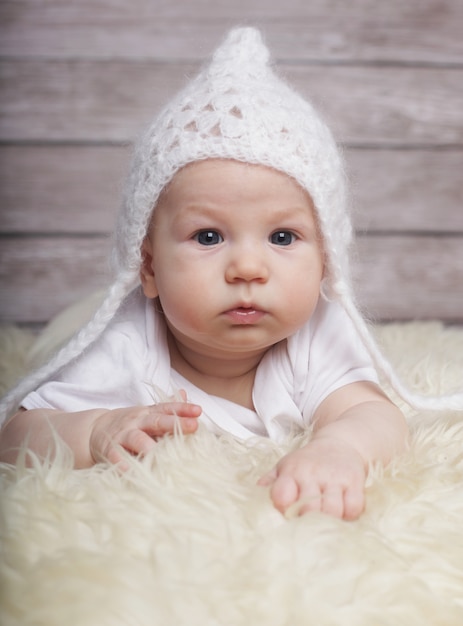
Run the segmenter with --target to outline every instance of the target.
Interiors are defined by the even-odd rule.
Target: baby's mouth
[[[235,323],[241,325],[249,325],[254,324],[261,320],[265,313],[265,312],[256,308],[252,305],[248,306],[238,306],[228,310],[224,314],[229,318]]]

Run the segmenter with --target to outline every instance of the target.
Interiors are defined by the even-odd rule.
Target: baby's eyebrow
[[[310,208],[305,206],[291,205],[276,210],[272,213],[272,217],[277,220],[279,219],[283,220],[289,218],[306,218],[308,215],[313,218],[313,214]]]
[[[270,208],[266,217],[262,221],[263,224],[267,223],[270,228],[303,226],[315,231],[317,230],[317,224],[311,207],[295,204]],[[219,202],[211,202],[205,201],[187,203],[177,208],[176,214],[173,218],[173,225],[180,223],[184,225],[189,222],[202,221],[209,221],[215,223],[223,218],[226,219],[230,217],[229,211],[222,211],[223,205]]]
[[[186,205],[179,208],[177,212],[176,219],[181,220],[192,218],[200,217],[209,218],[217,218],[220,213],[220,205],[211,205],[195,203],[191,203]]]
[[[192,204],[180,207],[172,218],[171,224],[174,228],[189,229],[193,229],[207,227],[212,227],[218,224],[221,218],[220,212],[215,208],[197,204]]]

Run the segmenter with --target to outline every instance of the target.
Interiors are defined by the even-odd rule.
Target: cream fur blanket
[[[133,460],[130,471],[121,477],[113,468],[101,465],[85,471],[74,471],[65,450],[52,465],[36,463],[33,468],[3,466],[1,470],[1,510],[0,621],[1,625],[144,626],[384,626],[463,625],[463,414],[413,415],[408,412],[412,429],[411,450],[387,468],[373,467],[368,481],[366,514],[351,524],[319,514],[285,518],[274,510],[265,491],[254,483],[296,440],[280,447],[267,441],[246,445],[227,438],[219,439],[202,431],[190,438],[166,439],[158,444],[155,455],[140,462]],[[463,382],[463,330],[432,323],[385,326],[378,330],[382,343],[404,377],[421,391],[434,393],[457,389]],[[9,328],[0,333],[1,351],[0,375],[4,386],[24,367],[24,357],[32,341],[24,332]]]

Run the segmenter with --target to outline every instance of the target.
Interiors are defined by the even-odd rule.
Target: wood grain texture
[[[168,100],[198,69],[196,65],[185,63],[132,62],[124,61],[4,61],[0,65],[0,87],[2,94],[0,105],[0,141],[36,141],[125,142],[133,140]],[[328,69],[319,66],[281,65],[281,72],[302,94],[311,99],[330,124],[338,140],[351,145],[416,146],[433,144],[463,146],[463,68],[360,66],[335,66]]]
[[[335,0],[132,0],[0,0],[0,321],[43,322],[78,297],[103,285],[107,276],[107,254],[115,210],[120,202],[133,140],[171,96],[191,77],[232,26],[249,24],[262,28],[280,73],[315,104],[346,148],[347,168],[351,178],[355,228],[361,233],[356,277],[364,305],[380,319],[437,318],[463,321],[463,36],[463,3],[459,0],[351,0],[348,4]]]
[[[106,239],[96,238],[77,238],[63,237],[51,238],[33,237],[29,238],[13,237],[2,241],[0,249],[0,319],[4,322],[44,323],[66,306],[106,284],[109,273],[108,257],[109,243]]]
[[[400,236],[378,236],[359,237],[357,244],[358,250],[358,261],[355,267],[356,282],[358,286],[359,300],[369,314],[378,320],[437,319],[462,322],[463,316],[463,245],[460,237]]]
[[[346,155],[352,190],[352,202],[354,209],[354,223],[360,231],[387,231],[399,234],[400,232],[459,233],[463,236],[463,150],[371,150],[349,150]]]
[[[128,171],[131,149],[119,146],[83,146],[17,145],[13,144],[0,146],[0,233],[88,233],[106,233],[113,229],[114,215],[122,200],[124,182]]]
[[[114,215],[120,203],[132,149],[124,146],[63,145],[46,145],[0,145],[0,233],[106,233],[112,230]],[[351,182],[354,223],[357,229],[374,231],[463,232],[463,149],[443,150],[427,150],[349,149],[346,155]]]
[[[462,318],[463,300],[463,247],[459,238],[446,236],[436,238],[427,236],[382,236],[358,238],[358,260],[355,265],[355,279],[358,284],[361,305],[377,319],[408,319],[412,318],[429,319],[458,320]],[[29,322],[33,320],[43,322],[77,299],[106,284],[108,273],[109,240],[104,238],[34,237],[26,239],[12,237],[3,241],[0,251],[0,318],[7,321]]]
[[[375,0],[351,0],[345,3],[334,0],[233,0],[130,0],[93,0],[89,2],[78,0],[14,0],[0,2],[0,55],[14,57],[107,58],[202,59],[214,49],[228,29],[236,25],[253,25],[263,29],[276,58],[283,59],[346,61],[461,63],[463,52],[461,25],[463,21],[463,4],[458,0],[390,0],[386,3]]]

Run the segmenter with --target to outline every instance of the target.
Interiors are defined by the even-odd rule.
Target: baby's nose
[[[239,246],[234,250],[227,267],[226,274],[226,278],[228,282],[244,281],[249,282],[251,281],[264,282],[268,281],[269,271],[264,252],[256,245]]]

